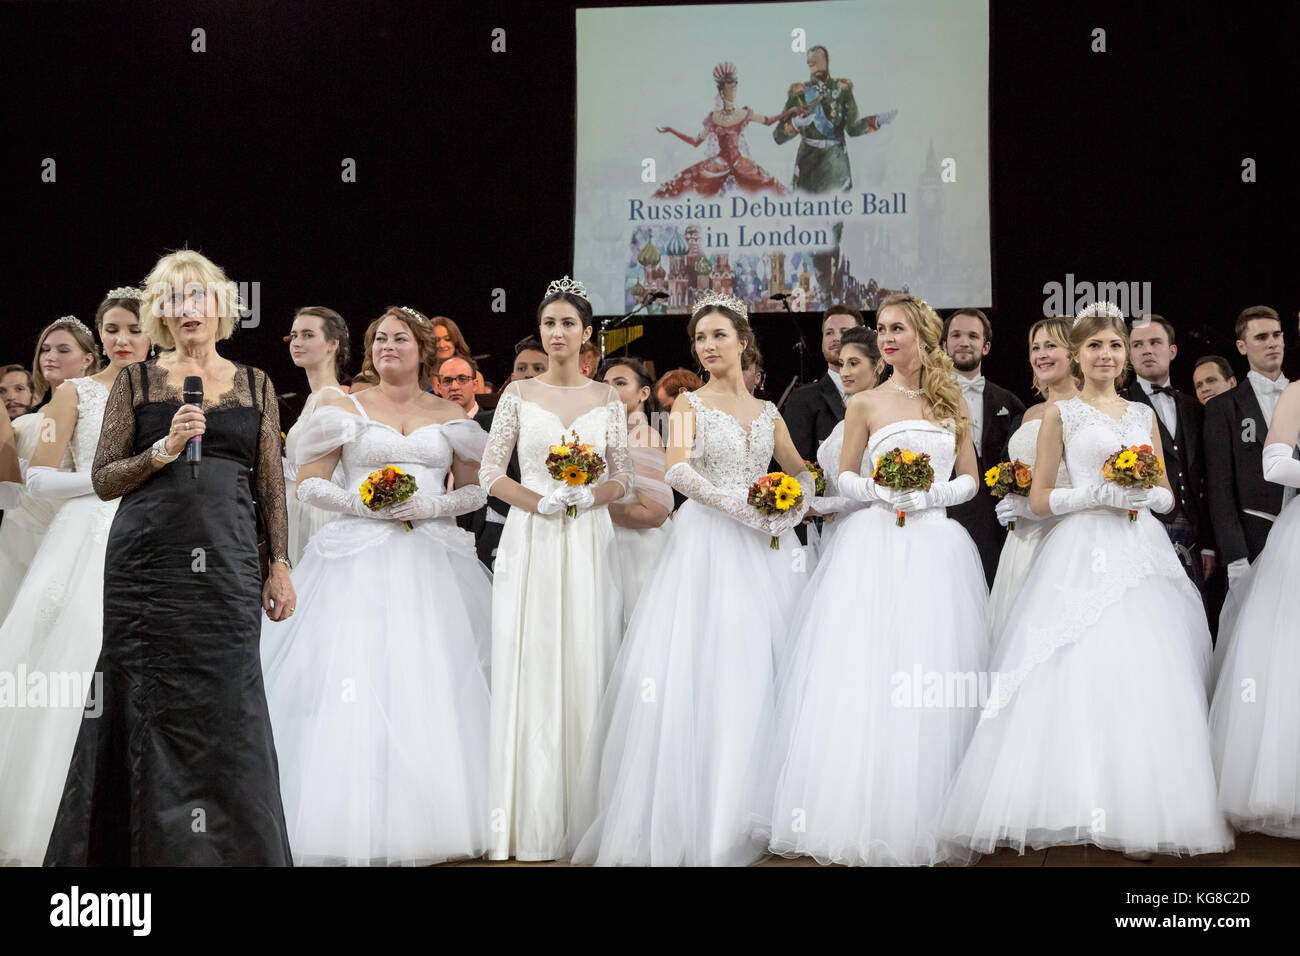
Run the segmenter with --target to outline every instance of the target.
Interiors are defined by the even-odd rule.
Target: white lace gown
[[[1207,718],[1207,671],[1211,642],[1200,597],[1187,577],[1160,522],[1145,509],[1133,523],[1123,511],[1101,508],[1064,515],[1044,542],[994,647],[996,694],[982,716],[950,792],[941,823],[942,833],[981,854],[1005,844],[1018,849],[1087,843],[1125,852],[1202,853],[1227,851],[1234,844],[1218,805]],[[1099,486],[1103,461],[1122,446],[1150,444],[1154,414],[1148,406],[1132,402],[1118,421],[1076,398],[1060,402],[1066,462],[1074,487]]]
[[[4,510],[4,520],[0,524],[0,621],[4,620],[12,608],[15,598],[43,537],[57,512],[64,502],[56,499],[36,499],[23,490],[19,507]],[[30,462],[39,440],[44,413],[38,411],[22,416],[12,422],[19,459]],[[71,445],[59,467],[65,471],[73,466]]]
[[[1037,519],[1017,519],[1015,531],[1008,529],[989,599],[990,619],[990,635],[996,639],[1005,627],[1007,616],[1048,534],[1057,524],[1057,517],[1045,516]],[[1021,461],[1034,470],[1038,437],[1041,426],[1041,418],[1024,423],[1013,433],[1007,445],[1012,459]],[[1063,458],[1058,466],[1055,488],[1071,488],[1068,469]]]
[[[0,706],[0,863],[41,866],[83,715],[100,706],[93,674],[101,647],[104,567],[108,533],[119,501],[102,501],[92,493],[59,502],[51,521],[0,631],[0,673],[27,676],[18,690],[25,706]],[[78,420],[68,449],[75,472],[90,473],[98,443],[109,389],[89,377],[73,379],[78,393]],[[47,689],[44,705],[32,693],[39,686]]]
[[[295,566],[300,562],[310,539],[318,530],[337,518],[336,514],[298,500],[296,493],[298,467],[310,460],[301,457],[300,438],[315,409],[320,393],[327,390],[342,392],[331,385],[309,396],[298,418],[286,434],[284,464],[288,530],[288,556]],[[342,477],[341,468],[335,471],[334,480],[341,483]]]
[[[768,801],[756,824],[770,824],[770,850],[784,856],[808,855],[822,863],[857,865],[931,865],[947,859],[952,849],[935,834],[943,797],[974,729],[982,702],[979,693],[987,662],[987,590],[978,551],[966,530],[940,507],[908,514],[901,529],[891,508],[874,505],[840,517],[801,603],[808,611],[795,629],[777,678],[777,728],[768,775]],[[952,474],[957,440],[952,432],[925,420],[904,420],[885,426],[871,436],[858,472],[869,476],[878,453],[896,446],[930,455],[936,476]]]
[[[613,528],[619,564],[625,629],[647,581],[649,571],[668,537],[671,526],[671,518],[656,528],[626,528],[614,523]],[[630,448],[630,456],[634,471],[634,488],[620,499],[621,504],[633,504],[646,497],[664,506],[671,513],[673,506],[673,498],[671,490],[664,480],[665,450],[661,447],[637,446]],[[652,592],[655,599],[662,599],[662,594],[657,588]]]
[[[607,507],[587,509],[570,519],[564,511],[544,516],[521,508],[509,510],[495,561],[492,600],[492,703],[489,807],[492,818],[489,859],[552,860],[564,856],[564,839],[581,760],[623,632],[622,592],[615,534]],[[513,449],[517,448],[522,484],[543,497],[560,486],[544,466],[551,445],[572,440],[571,430],[607,461],[603,481],[616,480],[628,491],[632,486],[624,408],[611,386],[596,382],[565,388],[533,379],[509,384],[498,403],[479,477],[485,489],[504,476]]]
[[[1300,839],[1300,674],[1300,647],[1293,594],[1300,576],[1300,499],[1293,498],[1283,509],[1269,533],[1266,546],[1251,567],[1248,580],[1233,587],[1242,589],[1237,616],[1229,631],[1221,628],[1215,655],[1219,670],[1209,718],[1220,804],[1235,829]]]
[[[301,564],[292,571],[298,609],[291,619],[276,623],[263,616],[261,656],[290,846],[298,865],[422,865],[482,855],[488,844],[487,790],[491,584],[476,556],[473,538],[449,517],[416,521],[409,532],[397,521],[346,514],[322,527],[310,540]],[[307,460],[319,459],[343,442],[340,468],[344,487],[358,489],[369,472],[394,464],[415,477],[420,490],[442,489],[454,455],[477,460],[487,436],[471,419],[427,425],[405,435],[388,425],[368,419],[358,402],[356,415],[330,405],[317,411],[300,438]]]
[[[750,834],[749,811],[756,804],[772,728],[775,664],[805,582],[807,557],[793,532],[782,535],[780,550],[770,549],[770,535],[754,530],[710,506],[691,499],[678,509],[669,538],[650,572],[658,600],[648,596],[637,604],[601,705],[599,724],[584,763],[582,796],[574,814],[572,861],[600,865],[748,865],[765,855],[765,847]],[[745,431],[739,421],[690,394],[696,425],[693,468],[722,491],[742,494],[767,470],[773,451],[776,409],[770,402]]]

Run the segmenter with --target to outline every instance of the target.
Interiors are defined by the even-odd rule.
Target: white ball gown
[[[772,731],[775,662],[805,581],[806,556],[793,532],[782,534],[780,550],[770,549],[770,536],[747,526],[693,497],[678,509],[669,538],[649,574],[654,587],[636,607],[601,705],[599,724],[584,761],[582,799],[575,809],[571,838],[573,862],[601,865],[747,865],[766,855],[764,845],[749,833],[749,811],[758,801],[762,769]],[[688,393],[697,424],[691,468],[722,492],[741,496],[767,469],[773,453],[776,408],[769,402],[746,431],[737,420]]]
[[[1252,565],[1247,579],[1235,585],[1237,613],[1230,630],[1221,629],[1216,654],[1218,678],[1209,715],[1221,806],[1235,829],[1300,839],[1300,673],[1300,631],[1297,627],[1294,591],[1300,572],[1300,499],[1291,498],[1269,532],[1265,547]]]
[[[34,498],[23,490],[20,506],[6,509],[0,527],[0,622],[7,616],[29,567],[50,524],[63,502],[59,500]],[[38,411],[21,416],[12,422],[18,456],[22,462],[30,461],[39,440],[44,413]],[[71,444],[58,468],[66,470],[73,466]]]
[[[1009,613],[1048,533],[1056,526],[1058,519],[1052,516],[1043,516],[1035,519],[1017,518],[1015,530],[1008,530],[989,597],[990,621],[990,634],[996,636],[1002,634]],[[1017,459],[1034,469],[1038,436],[1041,426],[1041,418],[1022,423],[1009,439],[1008,448],[1012,461]],[[1071,486],[1067,467],[1063,458],[1058,467],[1055,488],[1067,488]]]
[[[545,516],[520,508],[511,508],[498,546],[492,593],[492,703],[489,811],[493,815],[489,859],[554,860],[565,855],[564,837],[583,753],[624,628],[619,566],[613,526],[607,508],[586,509],[570,519],[563,511]],[[606,459],[605,480],[618,481],[626,491],[632,487],[624,406],[611,386],[593,381],[574,387],[554,386],[535,378],[508,384],[496,409],[479,479],[487,490],[505,474],[512,452],[517,446],[522,486],[544,496],[561,486],[544,466],[551,445],[572,439],[571,430]]]
[[[328,386],[310,395],[297,419],[286,434],[284,464],[288,530],[288,556],[295,566],[300,563],[308,542],[319,529],[337,518],[337,514],[298,500],[296,493],[296,476],[298,466],[308,461],[300,456],[299,443],[303,430],[315,411],[320,392],[328,390],[342,393],[343,389]],[[336,470],[334,479],[342,481],[341,468]]]
[[[417,521],[410,532],[395,520],[345,514],[315,533],[292,577],[297,597],[297,614],[276,624],[263,616],[261,654],[290,846],[297,865],[420,865],[483,855],[488,839],[487,778],[489,704],[490,578],[476,557],[473,538],[449,517]],[[421,490],[442,489],[454,455],[477,460],[486,437],[476,422],[465,420],[423,426],[407,435],[367,417],[358,402],[359,416],[329,405],[317,411],[303,432],[300,450],[306,462],[342,445],[341,470],[345,489],[359,489],[368,473],[392,463],[414,476]]]
[[[629,528],[614,524],[613,529],[618,559],[623,605],[624,627],[629,622],[637,601],[645,585],[648,573],[668,536],[671,526],[671,517],[657,528]],[[644,497],[665,506],[671,514],[674,502],[671,490],[664,480],[665,451],[662,447],[634,446],[629,449],[634,473],[634,487],[618,501],[622,504],[634,504]]]
[[[951,849],[935,832],[945,791],[957,768],[980,712],[980,689],[987,661],[987,589],[978,551],[966,530],[940,507],[909,513],[900,529],[893,509],[878,503],[840,517],[801,603],[807,610],[789,645],[777,681],[777,734],[772,748],[767,809],[772,852],[787,856],[808,855],[822,863],[858,865],[931,865],[947,859]],[[889,424],[871,436],[858,473],[870,476],[876,455],[895,446],[930,454],[936,476],[951,474],[955,463],[956,435],[929,420],[907,420]]]
[[[1018,849],[1089,843],[1117,851],[1193,854],[1226,851],[1234,844],[1217,803],[1208,727],[1206,677],[1211,644],[1201,600],[1179,561],[1161,523],[1144,508],[1133,523],[1125,512],[1100,507],[1063,515],[1043,545],[995,645],[992,664],[997,694],[982,716],[951,789],[941,823],[942,833],[981,854],[1005,844]],[[1154,413],[1144,404],[1131,403],[1117,420],[1076,398],[1056,403],[1062,415],[1065,459],[1074,487],[1100,486],[1102,463],[1121,446],[1150,444]]]
[[[103,579],[107,538],[119,500],[102,501],[90,491],[65,501],[48,501],[57,507],[0,631],[0,673],[26,676],[25,686],[13,690],[27,698],[35,680],[49,691],[45,706],[34,706],[36,698],[26,699],[24,707],[0,700],[0,863],[41,866],[84,713],[94,714],[95,671],[102,640]],[[78,393],[78,420],[68,450],[75,471],[89,477],[99,439],[109,388],[88,377],[73,379]]]

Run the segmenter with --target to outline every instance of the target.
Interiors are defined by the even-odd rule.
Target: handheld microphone
[[[650,294],[649,299],[652,300],[665,299],[670,298],[669,293],[662,291],[655,291]]]
[[[186,376],[183,385],[182,396],[184,404],[191,404],[201,408],[203,397],[203,383],[200,376]],[[190,465],[191,478],[196,478],[198,465],[201,460],[201,435],[196,435],[187,442],[185,453],[185,460]]]

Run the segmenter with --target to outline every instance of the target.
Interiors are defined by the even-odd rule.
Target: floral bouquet
[[[919,490],[928,491],[935,478],[929,455],[925,453],[917,453],[897,447],[889,451],[883,453],[878,457],[872,477],[876,484],[899,490]],[[905,527],[905,512],[896,510],[896,526]]]
[[[826,488],[826,481],[824,471],[817,461],[811,461],[804,459],[805,468],[813,475],[815,483],[814,493],[816,497],[821,497],[825,496]],[[804,523],[808,523],[814,520],[811,514],[804,519]],[[826,520],[830,520],[828,515]]]
[[[397,467],[389,465],[372,472],[362,483],[359,490],[363,503],[372,511],[379,511],[394,504],[409,500],[418,489],[415,478]],[[408,531],[414,529],[411,521],[403,521],[402,525]]]
[[[605,462],[590,444],[581,443],[575,429],[570,431],[574,439],[566,444],[561,437],[561,443],[551,446],[545,464],[551,477],[571,487],[576,487],[594,483],[604,474]],[[567,517],[576,517],[578,513],[576,506],[570,505],[565,510]]]
[[[1032,480],[1032,470],[1018,459],[1012,461],[1002,462],[987,470],[983,478],[992,496],[999,499],[1011,494],[1028,497]],[[1012,520],[1008,525],[1009,530],[1015,531],[1016,522]]]
[[[763,515],[778,514],[802,506],[804,499],[803,490],[798,480],[780,471],[767,474],[757,480],[748,490],[747,502]],[[779,536],[772,535],[769,547],[774,550],[779,550],[780,546]]]
[[[1157,485],[1164,470],[1164,465],[1154,453],[1152,446],[1144,444],[1140,446],[1129,446],[1114,453],[1102,464],[1102,475],[1105,480],[1114,482],[1123,487],[1139,487],[1149,489]],[[1136,522],[1138,511],[1129,509],[1129,520]]]

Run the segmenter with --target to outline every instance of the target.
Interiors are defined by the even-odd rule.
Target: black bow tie
[[[1156,394],[1167,393],[1174,396],[1176,390],[1172,386],[1164,385],[1153,385],[1151,388],[1152,394]]]

